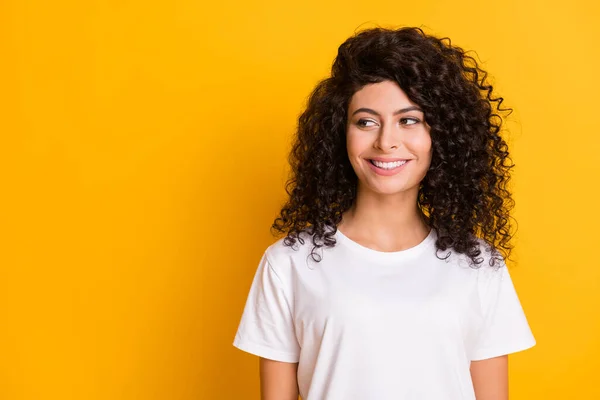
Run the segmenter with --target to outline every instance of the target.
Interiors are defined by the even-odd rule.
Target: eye
[[[377,123],[371,120],[364,119],[360,119],[357,121],[357,125],[360,127],[371,127],[375,125]],[[370,123],[373,125],[368,125]]]
[[[418,122],[422,122],[418,119],[413,117],[406,117],[400,119],[400,123],[403,125],[414,125],[420,123]]]

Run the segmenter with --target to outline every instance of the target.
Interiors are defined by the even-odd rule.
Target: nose
[[[397,127],[396,127],[391,123],[386,123],[382,125],[374,145],[378,149],[384,151],[398,148],[399,143],[400,139],[400,133]]]

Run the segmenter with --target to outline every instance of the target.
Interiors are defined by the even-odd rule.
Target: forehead
[[[349,106],[350,110],[362,107],[367,107],[376,109],[382,112],[388,111],[392,112],[399,108],[410,106],[416,106],[416,104],[410,100],[406,94],[396,82],[387,81],[370,84],[364,86],[356,92],[352,97]]]

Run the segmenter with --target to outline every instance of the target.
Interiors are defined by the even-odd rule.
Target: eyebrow
[[[393,115],[396,115],[404,113],[411,111],[418,111],[423,112],[419,107],[415,106],[411,106],[401,109],[400,109],[394,112]],[[366,108],[360,108],[358,109],[351,114],[354,115],[360,112],[365,112],[373,115],[380,116],[381,116],[379,113],[372,109]]]

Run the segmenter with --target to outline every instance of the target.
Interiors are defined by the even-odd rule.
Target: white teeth
[[[390,162],[383,162],[372,160],[372,163],[378,167],[384,169],[391,169],[396,168],[406,163],[407,162],[406,160],[402,161]]]

